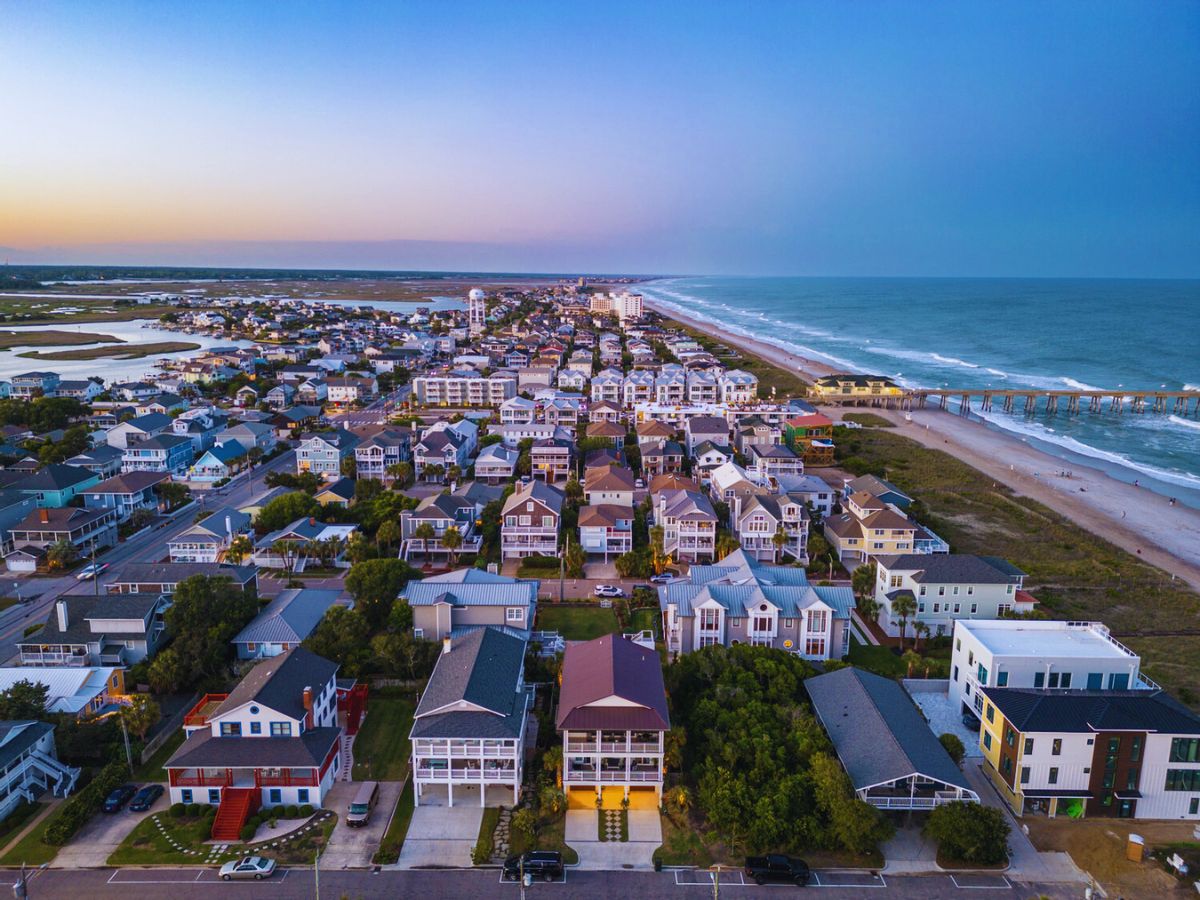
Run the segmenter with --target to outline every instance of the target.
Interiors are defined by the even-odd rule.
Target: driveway
[[[164,793],[147,812],[133,813],[126,808],[115,814],[96,813],[76,834],[69,844],[60,849],[50,866],[56,868],[93,868],[106,866],[108,858],[135,827],[154,813],[163,812],[169,805],[169,793]]]
[[[930,728],[936,736],[946,733],[954,734],[962,741],[966,757],[982,758],[982,751],[979,745],[979,734],[966,728],[961,721],[960,704],[957,696],[951,697],[945,690],[921,690],[922,684],[907,679],[904,684],[914,702],[918,705],[928,722]],[[947,681],[938,680],[937,685],[949,685]]]
[[[595,810],[568,810],[564,838],[566,843],[578,852],[580,870],[613,871],[631,869],[652,869],[652,854],[662,843],[661,821],[657,811],[633,810],[628,811],[629,837],[627,842],[598,840],[598,818]]]
[[[360,827],[351,827],[345,822],[346,813],[362,782],[340,782],[335,783],[325,801],[326,807],[335,811],[340,818],[321,857],[322,867],[334,869],[365,868],[371,865],[372,856],[381,843],[388,824],[401,794],[404,782],[380,782],[378,799],[367,825]]]
[[[419,806],[414,809],[407,836],[395,867],[404,869],[440,867],[472,867],[471,851],[478,839],[484,809],[478,806]]]

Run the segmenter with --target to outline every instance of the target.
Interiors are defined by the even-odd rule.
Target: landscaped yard
[[[633,611],[630,620],[630,631],[650,630],[657,638],[659,634],[659,626],[661,621],[660,612],[657,608],[641,608]]]
[[[717,859],[694,828],[688,827],[691,823],[677,824],[672,816],[664,815],[660,817],[663,836],[663,845],[654,853],[664,866],[694,866],[705,868],[713,864]]]
[[[39,865],[50,861],[56,856],[58,848],[43,843],[41,839],[48,825],[53,822],[58,813],[57,811],[47,816],[32,829],[11,851],[0,858],[0,865]],[[5,844],[11,840],[17,829],[3,836],[0,844]],[[38,813],[42,808],[39,803]],[[28,819],[22,825],[27,824]]]
[[[514,831],[510,837],[510,854],[519,854],[531,849],[548,850],[556,850],[562,853],[564,864],[573,865],[578,862],[578,855],[575,849],[565,843],[565,828],[566,816],[564,812],[539,828],[532,846],[526,845],[519,833]]]
[[[354,761],[353,780],[399,781],[404,779],[408,771],[411,753],[408,735],[413,722],[414,702],[407,697],[389,696],[385,694],[373,694],[368,698],[367,713],[353,746]]]
[[[539,630],[559,632],[566,640],[588,640],[621,630],[614,610],[595,607],[568,605],[544,605],[539,605],[534,626]]]
[[[328,815],[286,835],[275,847],[276,838],[256,844],[234,844],[218,854],[211,854],[212,847],[206,843],[210,838],[213,816],[208,814],[177,817],[165,812],[150,816],[138,824],[108,859],[109,865],[132,865],[222,863],[247,853],[259,852],[270,857],[280,864],[304,864],[312,862],[318,850],[325,845],[337,821],[336,815]]]
[[[377,864],[393,864],[398,860],[413,813],[414,805],[413,785],[410,778],[406,782],[394,814],[380,845],[373,857],[373,862]]]
[[[168,776],[163,766],[170,757],[182,744],[186,736],[181,727],[154,753],[148,761],[137,769],[135,777],[139,782],[166,782]]]

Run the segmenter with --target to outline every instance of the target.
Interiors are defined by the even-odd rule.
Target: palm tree
[[[426,481],[441,482],[446,471],[444,466],[439,464],[433,464],[425,467],[423,471],[423,476]]]
[[[413,472],[412,465],[407,462],[398,462],[388,466],[386,471],[393,481],[393,488],[397,488],[407,486],[411,480]]]
[[[443,533],[441,537],[441,544],[448,552],[449,559],[448,564],[450,568],[453,568],[455,556],[455,551],[459,549],[462,545],[463,541],[462,535],[458,528],[454,526],[449,526]]]
[[[376,538],[377,542],[385,546],[390,552],[396,544],[402,540],[402,531],[399,523],[392,518],[383,522],[379,527],[376,534]]]
[[[277,540],[271,546],[272,553],[278,556],[283,561],[285,570],[290,570],[292,567],[292,557],[294,550],[294,541]]]
[[[915,621],[913,627],[916,647],[919,648],[922,640],[927,638],[930,632],[930,628],[928,624],[922,621]]]
[[[462,470],[460,466],[456,464],[451,464],[446,470],[446,480],[452,483],[456,483],[461,480],[462,474]]]
[[[740,542],[729,533],[721,533],[717,538],[715,546],[715,553],[718,560],[741,548]]]
[[[413,537],[422,542],[423,562],[428,562],[428,555],[429,551],[428,542],[436,537],[436,532],[432,524],[428,522],[423,522],[413,530]]]
[[[231,542],[226,552],[226,559],[235,565],[240,565],[244,559],[253,552],[253,547],[249,538],[245,535],[237,535]]]
[[[652,554],[652,565],[655,574],[661,574],[671,560],[664,550],[665,536],[665,529],[658,524],[649,529],[649,537]]]
[[[773,535],[771,540],[776,552],[776,560],[781,559],[783,550],[788,541],[788,536],[782,524],[780,524],[777,530]]]
[[[917,606],[915,598],[909,591],[902,591],[892,600],[891,609],[892,615],[899,619],[901,631],[900,638],[900,646],[903,648],[908,620],[917,612]]]
[[[921,656],[913,650],[910,649],[902,654],[902,662],[906,665],[907,677],[912,678],[914,669],[920,666],[922,662]]]

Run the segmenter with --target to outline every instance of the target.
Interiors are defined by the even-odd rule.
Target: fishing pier
[[[978,409],[986,413],[998,405],[1007,413],[1023,412],[1031,416],[1038,412],[1041,405],[1044,413],[1054,415],[1061,411],[1073,416],[1083,411],[1098,414],[1146,413],[1200,418],[1200,391],[1070,390],[1046,390],[1024,389],[1003,390],[987,389],[916,389],[907,391],[899,398],[894,398],[901,409],[925,408],[932,399],[942,409],[947,409],[952,398],[959,399],[959,413],[966,416],[972,411],[972,401],[978,398]]]

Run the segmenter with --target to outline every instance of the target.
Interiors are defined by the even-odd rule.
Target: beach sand
[[[952,412],[930,409],[913,411],[911,424],[900,411],[869,408],[897,425],[894,431],[929,447],[943,450],[1018,493],[1038,501],[1095,534],[1155,565],[1200,590],[1200,511],[1180,504],[1170,505],[1167,498],[1152,491],[1117,480],[1098,468],[1067,462],[1014,437]],[[647,306],[668,317],[783,368],[796,371],[809,380],[841,371],[821,362],[806,359],[765,342],[718,329],[716,325],[646,301]],[[837,421],[843,409],[826,407],[822,410]],[[1071,478],[1058,475],[1069,469]],[[856,407],[845,407],[844,412],[853,412]]]

